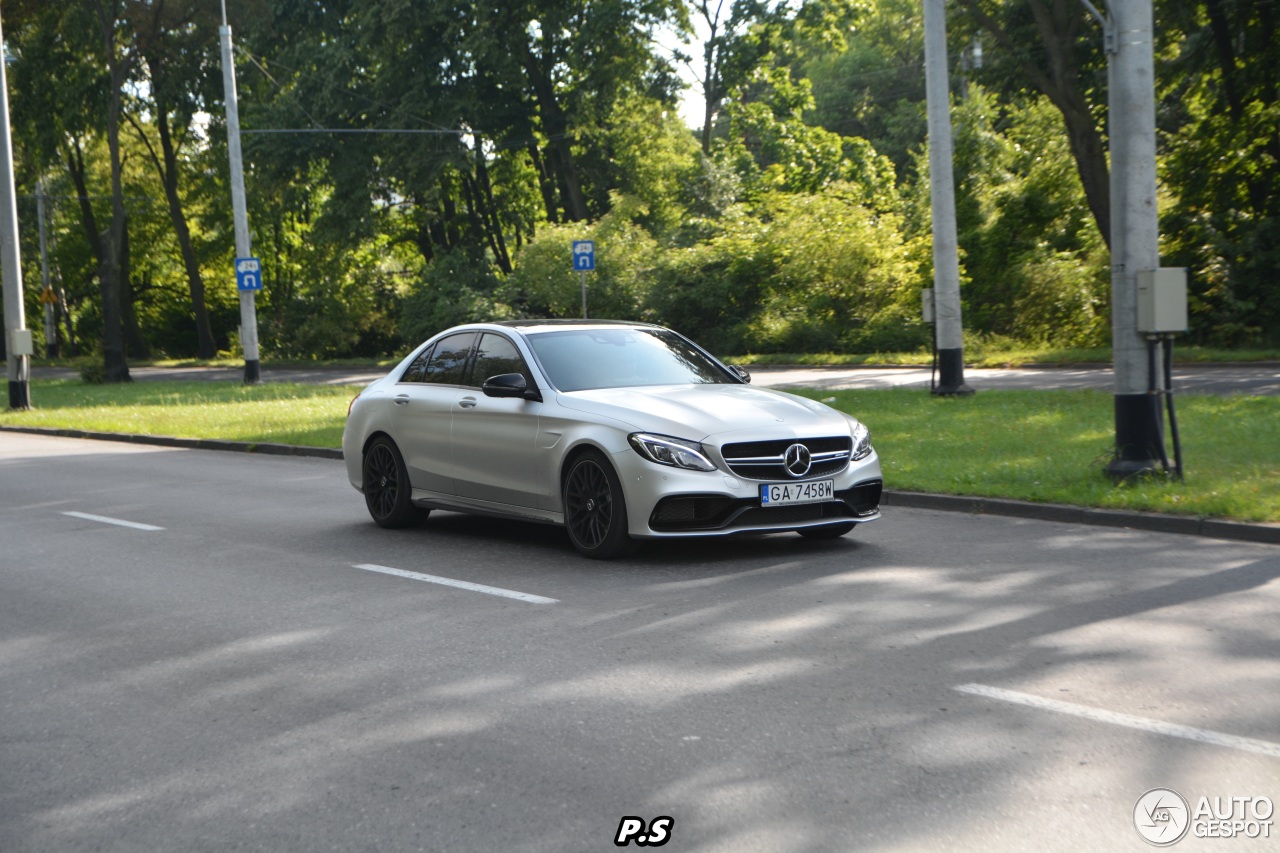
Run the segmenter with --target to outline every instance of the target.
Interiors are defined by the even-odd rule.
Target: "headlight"
[[[872,449],[869,429],[862,422],[857,422],[852,435],[854,446],[852,456],[852,461],[857,461],[865,458],[870,455]]]
[[[716,467],[705,457],[702,445],[697,442],[666,436],[638,433],[628,436],[632,447],[641,455],[654,463],[701,471],[713,471]]]

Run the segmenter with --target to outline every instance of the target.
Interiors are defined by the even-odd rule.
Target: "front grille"
[[[797,439],[786,439],[726,444],[720,450],[730,470],[735,474],[746,479],[759,480],[792,480],[797,478],[792,476],[785,466],[784,455],[790,446],[799,443],[808,448],[812,458],[811,468],[802,477],[809,478],[831,475],[842,470],[848,465],[852,450],[852,438],[845,436]]]

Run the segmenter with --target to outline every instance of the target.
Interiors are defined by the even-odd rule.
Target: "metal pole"
[[[225,0],[222,5],[223,25],[219,28],[223,71],[225,103],[235,235],[236,258],[251,257],[251,243],[247,217],[236,87],[233,57],[231,28],[227,25]],[[256,384],[260,378],[260,370],[255,297],[254,291],[241,291],[239,295],[241,312],[240,337],[245,361],[244,384]]]
[[[1110,201],[1112,214],[1112,318],[1115,389],[1114,401],[1116,454],[1105,470],[1117,479],[1160,471],[1163,440],[1159,396],[1148,393],[1146,378],[1146,342],[1137,329],[1137,272],[1159,268],[1154,86],[1153,17],[1151,0],[1111,0],[1110,7],[1114,48],[1109,57],[1109,100],[1108,115],[1111,159]]]
[[[0,264],[2,273],[9,408],[13,410],[30,409],[29,379],[30,359],[22,283],[13,157],[10,133],[7,76],[2,54],[0,57],[0,163]],[[3,32],[0,28],[0,45],[3,45]]]
[[[588,319],[587,296],[587,290],[586,283],[587,277],[585,269],[580,271],[581,281],[581,288],[583,319]]]
[[[959,282],[958,247],[955,213],[955,200],[944,0],[924,0],[925,59],[934,271],[934,299],[940,380],[931,393],[948,396],[973,394],[973,389],[965,383],[963,371],[963,344]]]
[[[50,281],[46,232],[43,178],[37,184],[37,208],[39,244],[41,258],[42,288],[42,301],[44,305],[44,325],[46,344],[46,357],[51,358],[57,356],[57,335],[54,317],[54,306],[51,298],[52,290]]]

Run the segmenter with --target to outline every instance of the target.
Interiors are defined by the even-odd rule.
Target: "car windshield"
[[[704,384],[735,384],[738,380],[677,334],[659,329],[578,329],[533,333],[527,337],[551,383],[563,392],[633,386]]]

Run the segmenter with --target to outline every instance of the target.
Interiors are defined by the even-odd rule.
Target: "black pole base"
[[[8,382],[9,410],[24,411],[31,409],[29,389],[29,383],[24,380],[14,380]]]
[[[939,378],[938,384],[932,388],[931,393],[936,396],[969,396],[975,393],[974,389],[964,383],[963,366],[963,351],[961,347],[952,349],[939,349],[937,353]]]
[[[246,360],[244,371],[244,384],[249,385],[258,384],[260,381],[260,360]]]
[[[1107,476],[1115,481],[1166,474],[1161,459],[1163,455],[1163,427],[1159,406],[1159,397],[1151,394],[1115,394],[1115,423],[1116,435],[1115,456],[1105,469]]]

